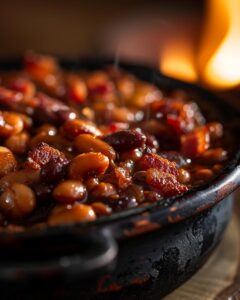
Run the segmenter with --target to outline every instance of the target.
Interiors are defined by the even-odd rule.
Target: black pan
[[[232,149],[229,161],[221,174],[205,185],[191,190],[183,196],[167,199],[164,204],[157,203],[144,207],[131,209],[102,218],[90,223],[66,225],[39,231],[29,230],[23,233],[0,233],[0,286],[3,299],[46,299],[50,298],[59,299],[159,299],[174,289],[191,276],[202,266],[221,239],[231,215],[232,200],[230,195],[240,184],[239,112],[210,93],[196,86],[185,83],[163,76],[156,70],[146,67],[122,63],[120,67],[134,74],[138,77],[167,89],[174,89],[178,88],[187,90],[198,103],[204,111],[207,107],[208,118],[219,119],[228,127],[230,134],[234,137],[235,145]],[[111,61],[82,60],[78,61],[61,60],[62,67],[71,70],[85,69],[89,70],[98,69],[108,65]],[[19,62],[13,62],[0,63],[0,71],[20,68]]]

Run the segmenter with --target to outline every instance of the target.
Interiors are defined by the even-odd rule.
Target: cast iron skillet
[[[48,298],[75,299],[159,299],[174,289],[187,279],[204,263],[220,240],[230,217],[232,202],[230,194],[240,185],[240,157],[239,134],[239,113],[210,93],[198,87],[161,75],[158,71],[151,68],[124,63],[120,63],[119,67],[126,70],[140,78],[168,89],[179,88],[187,90],[196,100],[201,99],[200,105],[203,109],[207,104],[209,120],[214,112],[218,111],[218,118],[229,127],[236,141],[236,147],[232,149],[231,158],[222,173],[209,183],[194,189],[183,195],[166,200],[164,205],[157,203],[145,207],[131,209],[102,218],[90,223],[66,225],[37,231],[29,230],[23,233],[0,233],[0,282],[1,294],[4,299],[11,299],[18,295],[18,299]],[[80,69],[90,70],[99,69],[113,62],[107,60],[61,60],[63,68],[76,71]],[[0,70],[19,69],[19,61],[0,63]]]

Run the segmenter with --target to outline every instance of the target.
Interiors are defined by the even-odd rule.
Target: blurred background
[[[6,1],[0,0],[0,59],[9,58],[21,55],[27,49],[66,57],[97,56],[111,56],[117,60],[125,60],[153,65],[160,68],[164,74],[192,82],[199,82],[211,87],[219,89],[227,89],[238,86],[240,81],[240,0],[180,0],[156,1],[150,0],[146,1],[138,0],[107,1],[44,0],[12,0]]]

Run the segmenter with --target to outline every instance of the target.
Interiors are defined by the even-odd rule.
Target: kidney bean
[[[103,141],[89,134],[81,134],[77,136],[74,141],[74,144],[75,150],[76,148],[79,153],[90,152],[100,152],[107,156],[110,160],[115,160],[116,156],[116,154],[114,150],[110,145]]]
[[[119,131],[105,137],[104,141],[111,145],[117,152],[124,152],[137,148],[144,146],[146,139],[145,135],[136,130],[122,130],[124,131]]]
[[[85,200],[87,195],[87,192],[85,186],[80,182],[82,181],[72,180],[66,180],[57,185],[54,190],[53,193],[54,198],[60,203],[70,204],[76,201],[81,202]]]
[[[53,226],[64,224],[82,222],[90,221],[94,221],[96,219],[96,215],[94,211],[91,206],[83,204],[74,204],[73,206],[69,205],[61,205],[60,207],[56,207],[49,216],[48,221],[47,220],[48,225]]]
[[[68,169],[68,173],[70,178],[73,179],[82,179],[86,177],[103,174],[105,173],[109,165],[109,161],[108,157],[99,152],[91,152],[87,153],[84,153],[76,156],[71,162]]]
[[[133,195],[126,192],[125,192],[121,194],[121,196],[118,195],[103,199],[102,201],[111,208],[114,212],[121,211],[125,209],[136,207],[138,204],[136,199]]]
[[[13,171],[17,168],[17,162],[13,154],[8,148],[0,146],[0,177],[1,177]]]
[[[36,205],[36,201],[35,196],[32,190],[27,186],[23,184],[18,183],[14,183],[10,186],[1,194],[0,199],[0,209],[5,216],[11,219],[12,218],[17,218],[22,217],[32,212],[34,209]]]
[[[37,107],[35,108],[34,115],[35,119],[42,123],[46,123],[61,124],[66,121],[75,119],[77,117],[77,113],[71,108],[62,102],[57,99],[53,98],[50,97],[45,94],[41,93],[37,93],[36,98],[37,98],[39,103]]]

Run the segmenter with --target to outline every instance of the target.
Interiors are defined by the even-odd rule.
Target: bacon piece
[[[141,159],[137,162],[137,165],[138,169],[143,170],[147,170],[151,168],[154,168],[160,171],[171,174],[175,176],[178,176],[179,171],[178,170],[175,162],[172,162],[167,159],[160,156],[156,154],[150,153],[152,154],[144,154]]]
[[[162,196],[166,198],[174,196],[185,192],[188,191],[188,187],[179,183],[175,176],[171,174],[159,171],[159,170],[152,168],[151,168],[147,170],[146,175],[146,180],[148,184],[152,189],[156,191]]]
[[[37,96],[38,101],[39,99],[39,105],[35,110],[35,116],[38,120],[39,121],[43,123],[51,123],[60,124],[68,120],[75,119],[77,115],[75,111],[60,101],[54,98],[52,98],[42,93],[38,93]]]
[[[54,148],[43,142],[41,142],[31,151],[29,151],[27,160],[25,164],[26,169],[27,168],[34,169],[40,169],[47,164],[52,160],[58,159],[59,161],[59,157],[63,162],[63,163],[67,162],[67,160],[64,154],[58,150]]]
[[[210,137],[208,129],[205,127],[200,127],[193,132],[181,136],[181,151],[184,156],[188,157],[193,158],[197,156],[202,153],[209,148],[210,144]]]
[[[25,55],[24,60],[24,65],[27,72],[31,75],[34,80],[40,81],[44,81],[49,74],[54,74],[59,69],[58,64],[56,59],[50,56],[46,56],[37,54],[32,52],[29,52]]]
[[[79,104],[84,103],[87,97],[87,88],[86,84],[80,77],[74,76],[70,76],[67,81],[67,97],[71,100]]]
[[[29,99],[33,97],[34,97],[36,89],[34,84],[29,79],[22,77],[17,77],[10,80],[7,85],[11,90],[22,93],[22,94],[24,97],[24,99]]]

